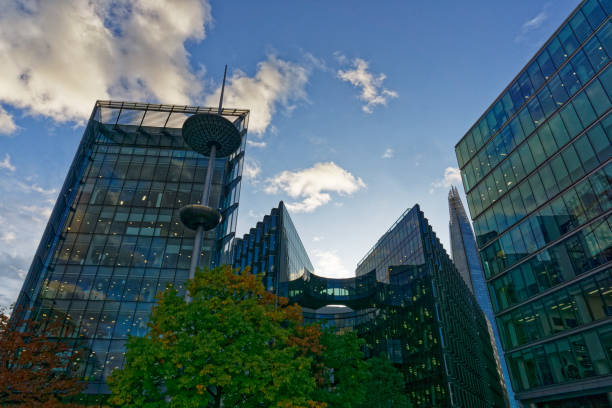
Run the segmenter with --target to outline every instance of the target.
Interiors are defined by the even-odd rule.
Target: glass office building
[[[512,405],[516,406],[505,362],[499,354],[502,350],[498,332],[492,325],[495,319],[476,245],[474,234],[458,191],[456,187],[452,186],[448,196],[449,210],[449,231],[452,260],[460,274],[476,298],[478,304],[485,315],[500,376],[502,380],[502,387],[507,393]]]
[[[273,292],[281,296],[287,297],[287,282],[298,278],[314,269],[284,203],[281,201],[277,208],[273,208],[269,214],[264,216],[263,220],[257,223],[255,227],[250,229],[249,233],[234,241],[232,266],[241,270],[249,265],[252,273],[261,275],[266,290]]]
[[[515,395],[526,407],[607,406],[612,403],[612,236],[611,228],[612,134],[612,65],[612,0],[589,0],[583,1],[459,142],[456,151],[479,250]]]
[[[321,321],[339,331],[354,330],[366,341],[366,355],[386,354],[403,373],[406,380],[406,393],[414,407],[505,407],[505,401],[497,372],[485,319],[472,293],[465,284],[417,205],[405,212],[358,265],[356,277],[343,279],[323,278],[312,273],[312,268],[303,261],[306,254],[297,235],[288,234],[284,237],[270,226],[279,224],[272,217],[282,214],[289,219],[280,205],[237,245],[234,265],[240,267],[251,266],[253,271],[266,253],[260,252],[272,236],[299,244],[296,256],[297,273],[285,272],[282,268],[290,268],[291,263],[277,263],[276,275],[288,277],[288,282],[281,282],[281,294],[300,304],[306,321]],[[290,243],[275,242],[279,249]],[[264,282],[269,276],[264,272]],[[258,233],[261,244],[257,245]]]
[[[184,143],[181,133],[182,122],[195,113],[217,113],[217,109],[182,106],[97,101],[18,299],[17,306],[34,319],[59,323],[59,328],[52,334],[86,351],[76,372],[88,381],[88,393],[96,394],[108,392],[104,380],[113,369],[122,366],[127,335],[143,336],[147,330],[146,322],[156,294],[170,283],[183,292],[190,264],[194,234],[180,223],[178,210],[186,204],[199,203],[209,160],[195,152]],[[242,145],[232,156],[215,160],[210,204],[221,209],[224,221],[214,230],[206,233],[202,248],[201,266],[227,262],[235,229],[248,118],[248,110],[223,109],[221,114],[235,125],[242,135]]]

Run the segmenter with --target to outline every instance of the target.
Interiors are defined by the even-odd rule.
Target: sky
[[[217,105],[224,64],[229,66],[224,106],[251,110],[237,234],[242,235],[283,199],[319,275],[340,277],[352,276],[358,261],[405,210],[418,202],[444,245],[449,251],[447,194],[451,183],[462,188],[454,148],[458,141],[577,5],[578,0],[496,2],[484,0],[392,1],[244,1],[184,0],[166,1],[4,0],[0,17],[0,273],[0,306],[15,301],[82,134],[83,126],[98,98],[170,104]]]

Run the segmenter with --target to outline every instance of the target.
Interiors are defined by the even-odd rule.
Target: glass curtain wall
[[[185,228],[180,221],[178,211],[183,205],[200,202],[208,159],[191,150],[182,140],[181,125],[190,114],[208,110],[201,108],[98,101],[95,107],[18,300],[17,308],[25,315],[58,327],[52,334],[73,344],[77,350],[84,350],[76,373],[88,382],[88,393],[104,393],[108,390],[104,381],[111,371],[122,366],[125,342],[129,335],[142,336],[147,332],[147,319],[157,293],[171,285],[184,294],[195,233]],[[235,228],[244,143],[230,158],[216,160],[211,195],[212,204],[222,209],[224,221],[216,230],[206,233],[202,248],[201,265],[215,265],[225,257]],[[237,125],[245,139],[249,111],[227,110],[222,114]]]
[[[605,302],[607,279],[600,274],[608,274],[612,262],[611,197],[612,167],[612,64],[612,3],[608,0],[588,0],[582,2],[455,147],[482,262],[505,351],[513,385],[520,401],[543,406],[560,398],[600,398],[612,385],[612,377],[606,368],[611,363],[604,333],[611,324],[612,311],[603,309],[604,318],[594,317],[601,309],[594,313],[586,300],[596,294]],[[602,285],[585,292],[581,287],[601,280]],[[579,309],[574,319],[564,320],[565,313]],[[570,287],[573,293],[561,307],[557,299],[564,299]],[[527,320],[528,310],[534,312]]]

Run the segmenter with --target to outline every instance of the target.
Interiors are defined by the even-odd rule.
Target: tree
[[[75,364],[78,357],[67,344],[51,338],[48,334],[49,327],[45,330],[41,330],[42,322],[17,319],[12,322],[7,314],[0,310],[0,406],[43,407],[68,407],[61,402],[80,393],[84,387],[83,383],[70,375],[69,369]]]
[[[363,385],[366,398],[360,408],[408,408],[412,406],[407,397],[405,391],[405,382],[404,377],[400,371],[396,368],[386,356],[377,356],[366,360],[368,375],[368,379]]]
[[[198,271],[194,279],[186,284],[192,301],[188,302],[172,288],[159,295],[158,304],[153,308],[149,323],[149,334],[140,338],[131,337],[128,341],[125,367],[121,370],[115,370],[108,381],[113,393],[110,402],[125,407],[239,407],[274,406],[287,408],[294,407],[325,407],[311,398],[317,386],[311,370],[315,362],[314,357],[323,351],[319,341],[321,333],[319,326],[303,324],[300,306],[287,304],[287,299],[279,298],[265,290],[258,276],[253,275],[247,270],[237,275],[230,267],[221,267],[210,270]]]
[[[352,331],[340,335],[328,330],[323,333],[321,340],[324,349],[319,358],[322,374],[317,399],[328,404],[329,407],[340,408],[407,408],[411,406],[405,394],[405,384],[403,376],[385,356],[377,356],[366,360],[362,351],[365,342]]]

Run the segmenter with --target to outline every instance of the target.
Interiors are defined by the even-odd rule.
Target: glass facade
[[[479,306],[485,315],[500,376],[502,380],[502,387],[507,392],[509,401],[512,406],[516,405],[503,353],[500,359],[501,348],[500,339],[497,328],[492,326],[491,322],[495,322],[495,318],[486,284],[484,275],[477,249],[473,231],[457,189],[452,186],[448,196],[450,221],[449,228],[452,260],[463,279],[474,294]]]
[[[243,269],[249,265],[252,273],[261,275],[264,285],[267,290],[286,297],[287,293],[287,282],[298,278],[314,269],[284,203],[281,201],[278,207],[272,209],[270,214],[265,216],[262,221],[257,223],[255,228],[251,228],[249,233],[235,240],[232,253],[232,264],[234,268]]]
[[[406,392],[414,407],[505,407],[504,395],[497,371],[485,318],[479,308],[475,298],[463,281],[417,205],[406,211],[358,265],[356,277],[343,279],[326,278],[315,275],[301,258],[306,255],[294,229],[283,238],[271,228],[267,229],[269,237],[275,234],[282,240],[292,240],[299,250],[295,252],[299,273],[283,272],[282,268],[290,268],[291,263],[277,264],[282,269],[276,275],[289,277],[289,281],[281,283],[281,294],[302,305],[306,321],[321,321],[339,331],[354,330],[366,341],[366,355],[385,353],[404,374],[406,381]],[[257,231],[266,231],[266,225],[280,225],[272,218],[284,213],[281,208],[274,210],[236,245],[234,266],[242,268],[249,266],[254,270],[259,258],[255,253],[261,251],[256,244]],[[277,242],[277,245],[289,247],[289,243]]]
[[[171,285],[183,291],[190,264],[194,232],[184,228],[177,211],[186,204],[200,202],[209,159],[193,151],[182,141],[181,126],[188,117],[197,112],[217,112],[206,108],[97,101],[94,109],[18,299],[17,306],[33,318],[61,324],[55,335],[86,351],[76,372],[90,384],[86,392],[96,394],[108,392],[104,380],[112,370],[122,366],[125,342],[128,335],[143,336],[147,330],[146,323],[157,292]],[[238,127],[243,139],[243,146],[230,157],[216,160],[210,201],[223,212],[223,222],[213,231],[207,233],[203,242],[201,265],[216,265],[228,259],[236,221],[248,110],[225,110],[221,113]]]
[[[612,361],[605,335],[607,328],[612,326],[612,310],[597,305],[596,298],[606,303],[610,288],[608,282],[612,256],[611,206],[612,98],[612,2],[608,0],[587,0],[582,2],[455,147],[484,271],[516,396],[521,402],[535,406],[561,406],[560,399],[580,398],[595,401],[612,388],[612,375],[603,367],[609,367]]]

